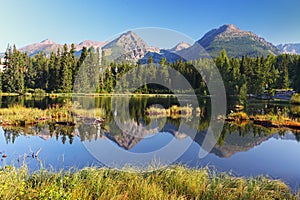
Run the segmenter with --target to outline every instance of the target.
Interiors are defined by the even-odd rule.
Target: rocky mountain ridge
[[[274,45],[263,38],[249,31],[245,31],[238,28],[232,24],[227,24],[214,29],[208,32],[201,38],[191,45],[183,41],[180,42],[169,49],[161,49],[157,47],[151,47],[140,37],[132,31],[125,32],[115,39],[109,42],[105,41],[101,42],[86,40],[80,43],[74,45],[77,52],[75,54],[76,56],[80,55],[81,50],[84,46],[88,48],[92,47],[101,49],[108,60],[123,60],[136,62],[140,60],[145,61],[150,56],[154,57],[155,62],[165,56],[168,62],[173,62],[181,58],[182,56],[183,60],[196,59],[200,57],[214,57],[218,56],[221,50],[225,49],[229,57],[240,57],[246,55],[254,57],[271,54],[277,55],[281,53],[300,53],[300,43],[299,46],[291,44],[274,46]],[[40,52],[43,52],[49,54],[53,51],[57,51],[58,48],[62,49],[63,45],[54,42],[48,39],[20,48],[21,51],[26,52],[31,56],[33,56]],[[72,45],[68,44],[69,48]]]

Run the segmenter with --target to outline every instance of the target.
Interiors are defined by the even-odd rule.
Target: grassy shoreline
[[[33,125],[50,121],[57,123],[64,124],[73,124],[75,125],[78,120],[94,119],[95,120],[104,120],[105,112],[102,108],[84,109],[80,108],[79,102],[71,102],[67,101],[64,105],[53,105],[45,110],[37,108],[27,108],[21,105],[15,104],[7,108],[0,108],[0,125],[9,125],[20,126]]]
[[[207,169],[191,169],[180,166],[172,166],[165,169],[144,173],[137,173],[105,168],[87,168],[70,172],[57,172],[57,173],[41,170],[31,174],[26,167],[21,168],[7,167],[0,171],[0,198],[3,199],[98,199],[298,199],[298,194],[292,193],[288,186],[279,180],[271,180],[264,177],[248,178],[250,179],[234,177],[227,174],[217,174]]]
[[[174,97],[177,95],[173,94],[151,94],[133,93],[45,93],[41,94],[29,93],[22,94],[16,93],[0,93],[0,96],[23,96],[42,97],[49,97],[47,96],[54,98],[62,97],[85,96],[90,96],[94,97],[101,96],[141,96],[160,97],[160,96],[163,97]],[[181,93],[183,94],[177,94],[182,96],[186,95],[190,95],[190,94]]]

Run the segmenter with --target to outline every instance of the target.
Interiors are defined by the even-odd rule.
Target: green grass
[[[43,170],[30,174],[25,166],[20,169],[12,167],[8,167],[0,172],[0,199],[80,199],[160,199],[245,199],[298,199],[296,194],[292,193],[287,185],[278,180],[272,180],[262,177],[248,179],[233,177],[229,175],[223,174],[218,175],[206,169],[190,169],[180,166],[174,166],[166,169],[145,173],[139,173],[120,171],[112,169],[103,168],[99,169],[93,168],[88,168],[73,172],[62,172],[54,173]]]

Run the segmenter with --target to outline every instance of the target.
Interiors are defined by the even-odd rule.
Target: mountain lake
[[[56,171],[63,169],[80,169],[87,166],[108,167],[144,166],[149,164],[149,158],[153,159],[152,165],[179,164],[194,168],[207,167],[220,172],[228,172],[236,176],[242,176],[249,177],[263,175],[275,179],[281,179],[293,189],[298,189],[300,184],[300,133],[294,130],[284,129],[275,129],[267,128],[248,123],[239,126],[231,123],[225,122],[223,130],[216,143],[207,155],[201,157],[199,153],[206,136],[211,118],[210,98],[198,97],[200,112],[189,116],[173,117],[149,117],[144,110],[152,105],[168,108],[172,105],[179,105],[176,97],[118,96],[103,96],[101,97],[74,97],[72,101],[84,102],[86,108],[103,108],[106,114],[103,123],[79,123],[74,126],[54,125],[45,124],[43,125],[19,127],[13,126],[0,126],[0,137],[1,167],[7,165],[22,166],[25,162],[31,171],[38,170],[44,168]],[[300,106],[294,106],[286,103],[251,100],[247,104],[244,111],[248,114],[257,114],[274,113],[295,118],[299,117]],[[48,97],[39,99],[20,97],[0,97],[0,107],[4,108],[16,103],[29,107],[44,109],[53,104],[61,104],[67,99],[63,98],[52,99]],[[227,114],[233,111],[236,100],[228,100]],[[189,103],[189,97],[185,96],[186,102]],[[189,133],[195,131],[194,135]]]

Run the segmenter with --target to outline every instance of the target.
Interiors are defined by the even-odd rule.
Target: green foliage
[[[40,53],[31,58],[26,53],[22,53],[15,48],[9,46],[5,54],[5,70],[0,76],[0,85],[3,92],[24,94],[27,88],[37,89],[41,89],[47,92],[78,93],[110,93],[115,92],[122,93],[126,93],[133,90],[137,93],[170,93],[174,92],[183,93],[190,93],[192,90],[201,95],[207,95],[208,91],[205,83],[209,80],[210,76],[202,77],[197,68],[208,74],[213,71],[214,66],[217,66],[222,77],[228,95],[240,95],[241,99],[244,103],[247,93],[254,94],[261,94],[266,90],[292,88],[300,92],[300,55],[283,55],[277,56],[271,55],[259,57],[253,57],[243,56],[240,58],[231,58],[227,56],[231,53],[224,50],[219,50],[220,55],[213,59],[206,58],[193,61],[182,62],[182,59],[173,63],[167,63],[165,58],[161,59],[160,65],[153,63],[152,57],[149,57],[148,64],[143,67],[140,63],[120,62],[112,62],[110,63],[106,60],[107,56],[99,49],[95,50],[94,48],[87,49],[83,47],[81,55],[79,58],[74,57],[74,44],[69,50],[67,45],[64,45],[63,49],[51,53],[48,58],[44,53]],[[180,74],[188,81],[192,88],[188,91],[182,84],[178,84]],[[157,82],[157,80],[162,81],[165,86],[172,86],[173,92],[166,87],[155,84],[144,84],[151,82]],[[119,77],[126,77],[122,84],[116,84]],[[179,74],[174,73],[170,69],[176,70]],[[138,70],[131,70],[136,68],[139,66]]]

